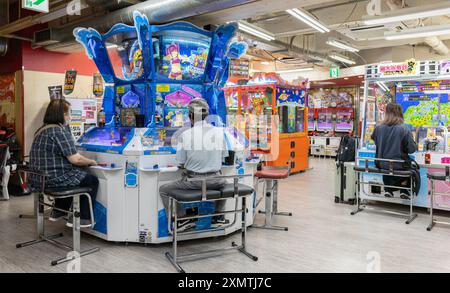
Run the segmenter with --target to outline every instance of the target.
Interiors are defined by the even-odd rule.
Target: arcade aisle
[[[333,175],[334,161],[327,159],[314,159],[312,163],[313,169],[304,174],[295,175],[281,183],[281,209],[291,209],[294,216],[290,218],[278,218],[276,224],[289,226],[289,232],[267,233],[267,231],[250,228],[248,246],[255,254],[263,256],[256,264],[249,259],[238,257],[233,253],[216,258],[206,259],[199,262],[188,262],[184,264],[185,269],[192,272],[205,273],[213,271],[219,273],[241,273],[344,272],[367,272],[368,258],[369,253],[378,252],[382,255],[381,270],[386,273],[403,272],[440,272],[450,270],[450,260],[442,255],[450,240],[449,233],[431,233],[424,237],[424,228],[427,224],[426,210],[421,211],[421,216],[414,225],[404,225],[402,219],[369,212],[358,215],[358,220],[348,215],[353,207],[346,205],[337,205],[333,202],[334,190],[328,179]],[[34,228],[31,220],[19,220],[16,215],[28,212],[31,208],[31,204],[27,199],[23,198],[0,206],[0,220],[3,224],[0,228],[0,268],[2,272],[65,272],[66,266],[53,267],[45,265],[48,259],[58,258],[58,252],[50,249],[51,245],[45,244],[32,250],[16,253],[15,243],[26,240]],[[155,246],[129,245],[109,243],[89,236],[83,236],[87,247],[99,246],[101,251],[82,260],[83,272],[173,272],[173,267],[165,260],[164,253],[171,247],[167,244]],[[194,252],[193,248],[216,248],[239,238],[237,234],[232,236],[204,241],[193,241],[180,246],[190,252]],[[58,232],[62,225],[50,224],[49,232]]]

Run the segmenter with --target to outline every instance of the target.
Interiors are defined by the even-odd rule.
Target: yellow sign
[[[120,86],[116,88],[116,90],[118,94],[122,94],[125,93],[125,87],[124,86]]]
[[[156,88],[156,91],[159,92],[170,92],[170,85],[166,84],[158,84]]]
[[[381,77],[398,77],[415,76],[419,73],[417,69],[418,65],[416,60],[412,59],[399,63],[383,63],[379,65],[380,78]]]

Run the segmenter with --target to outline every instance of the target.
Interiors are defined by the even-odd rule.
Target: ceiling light
[[[300,72],[311,71],[315,69],[312,67],[306,67],[304,68],[293,69],[287,70],[279,70],[275,72],[277,73],[285,73]]]
[[[388,92],[389,90],[389,89],[384,82],[376,82],[377,84],[383,91]]]
[[[333,53],[335,54],[330,54],[329,57],[335,60],[348,64],[352,65],[356,63],[355,61],[344,56],[337,54]]]
[[[263,39],[269,41],[275,40],[275,38],[270,32],[263,30],[263,29],[256,26],[250,24],[246,22],[240,21],[239,20],[238,25],[239,29],[245,32]]]
[[[262,61],[261,64],[265,65],[269,65],[271,63],[267,61]]]
[[[408,29],[405,29],[399,32],[384,32],[384,36],[386,40],[396,40],[416,38],[421,38],[433,36],[437,36],[450,34],[450,25],[447,24],[443,25],[437,25],[420,27]]]
[[[399,22],[409,20],[413,20],[435,16],[438,16],[450,14],[450,6],[447,0],[446,2],[440,2],[436,4],[432,5],[425,5],[409,8],[405,8],[390,12],[385,13],[380,16],[363,16],[364,24],[368,25],[387,24],[385,23]]]
[[[322,33],[329,32],[330,30],[323,24],[314,17],[307,12],[306,11],[295,8],[294,9],[290,9],[286,10],[286,12],[305,23],[306,24],[311,27]]]
[[[354,52],[359,52],[359,49],[350,45],[345,42],[338,40],[330,38],[326,43],[331,46],[333,46],[347,51]]]

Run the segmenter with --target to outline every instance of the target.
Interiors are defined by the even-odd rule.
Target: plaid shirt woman
[[[44,121],[44,125],[36,132],[30,153],[30,169],[45,172],[49,175],[45,178],[46,188],[53,188],[88,187],[92,189],[90,193],[92,200],[95,202],[99,182],[97,178],[89,174],[85,167],[98,164],[96,162],[84,157],[77,152],[74,139],[67,127],[70,117],[70,103],[65,100],[52,100],[46,110]],[[80,197],[81,219],[81,227],[90,225],[89,203],[86,197]],[[72,203],[72,198],[55,200],[55,207],[65,210],[69,210]],[[63,218],[66,214],[60,211],[53,210],[49,220],[55,221]],[[41,179],[37,176],[29,175],[29,181],[33,187],[39,188]],[[69,227],[72,219],[69,218]]]

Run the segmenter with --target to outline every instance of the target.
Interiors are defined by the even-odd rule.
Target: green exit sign
[[[49,11],[49,0],[22,0],[22,7],[23,9],[27,9],[39,12],[48,13]]]
[[[330,67],[330,77],[333,78],[337,78],[339,75],[339,67]]]

